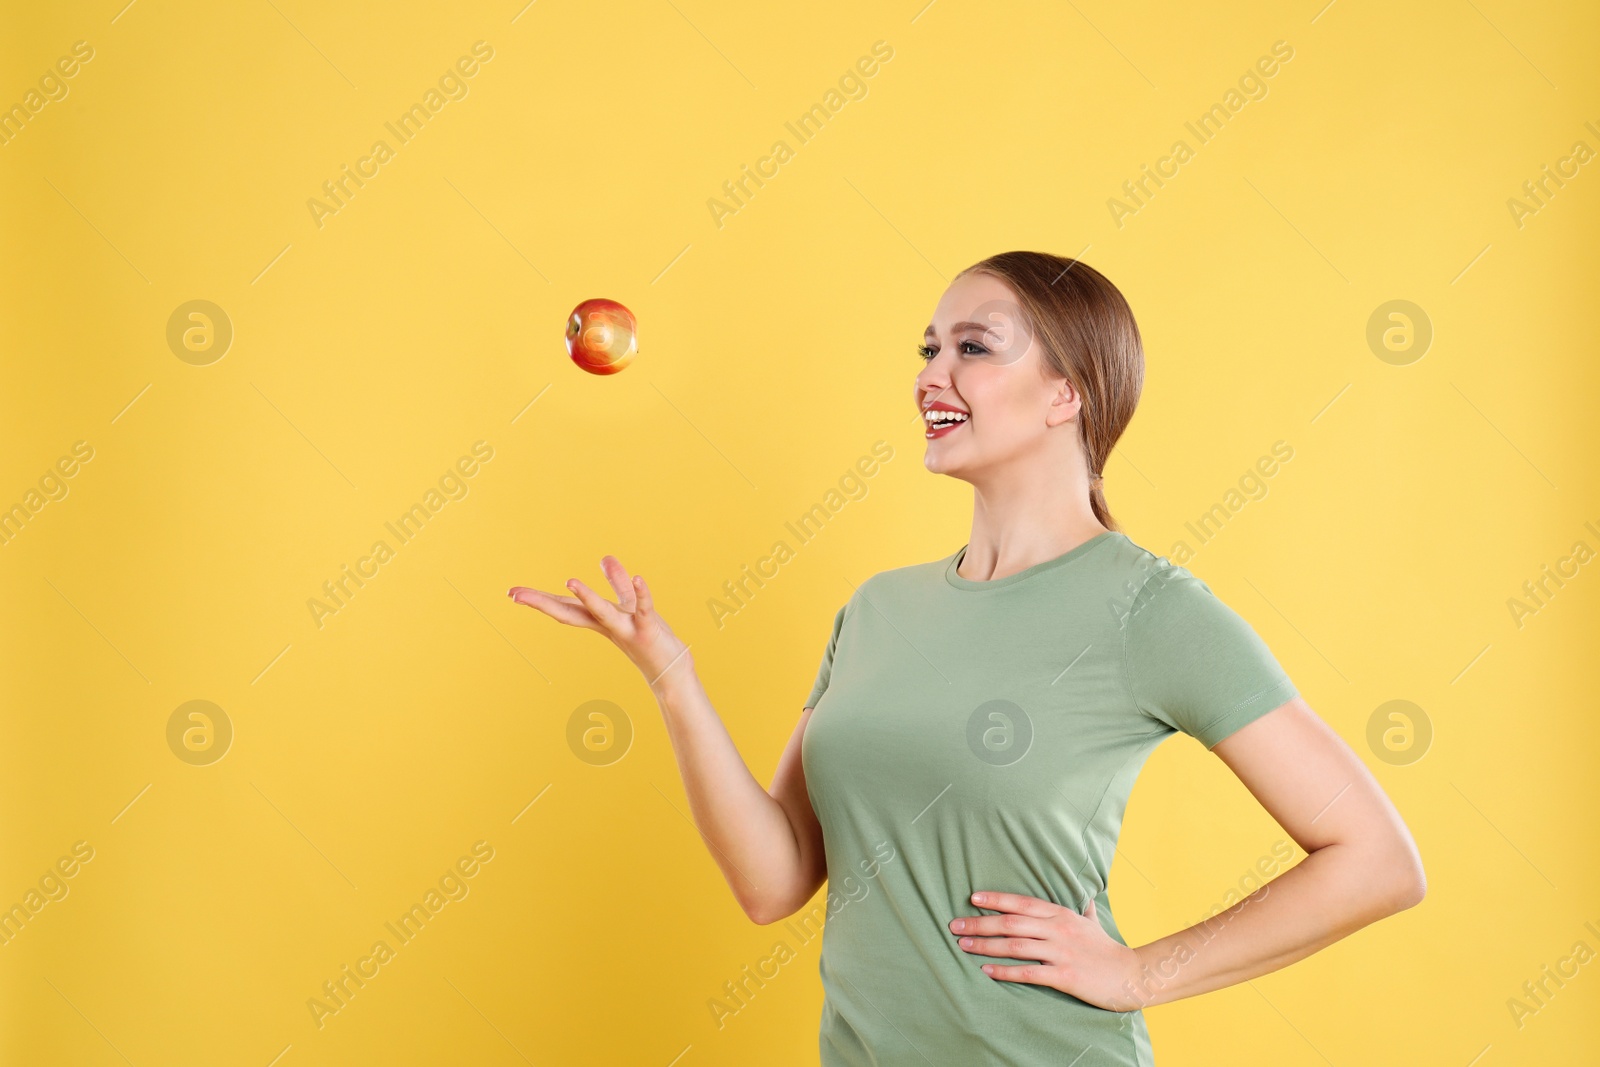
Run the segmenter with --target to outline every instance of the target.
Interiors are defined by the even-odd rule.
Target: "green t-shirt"
[[[830,897],[819,966],[825,994],[819,1039],[823,1067],[1004,1064],[1150,1067],[1152,1059],[1143,1013],[1105,1010],[1049,987],[989,978],[980,965],[1031,962],[969,953],[947,926],[953,917],[999,913],[969,903],[978,889],[1019,893],[1082,910],[1091,895],[1107,935],[1122,943],[1107,894],[1107,879],[1130,788],[1150,751],[1177,730],[1209,747],[1298,693],[1257,633],[1193,574],[1110,530],[1053,559],[992,581],[967,580],[956,572],[966,546],[945,559],[881,572],[868,579],[838,612],[807,707],[814,707],[801,747],[808,792],[824,836]]]

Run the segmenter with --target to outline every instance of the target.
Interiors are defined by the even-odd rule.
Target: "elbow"
[[[757,890],[752,886],[739,899],[740,906],[750,920],[758,925],[766,926],[790,918],[803,909],[826,881],[827,871],[821,859],[821,851],[813,851],[802,857],[801,870],[792,874],[789,879],[775,878],[764,880],[766,884],[764,890]]]
[[[1408,838],[1403,847],[1386,865],[1386,890],[1383,896],[1386,914],[1394,914],[1419,905],[1426,895],[1427,882],[1420,856],[1414,844]]]
[[[748,896],[739,901],[747,917],[755,924],[765,926],[785,920],[800,912],[815,894],[824,879],[818,878],[801,885],[795,885],[773,891],[771,886],[766,894]]]
[[[1426,894],[1426,879],[1419,864],[1415,874],[1404,881],[1400,891],[1397,896],[1398,905],[1394,911],[1405,910],[1420,904]]]
[[[764,892],[753,885],[749,885],[744,892],[736,893],[736,898],[741,909],[749,920],[756,925],[766,926],[784,919],[796,909],[791,908],[785,909],[781,901],[774,898],[770,884]]]
[[[757,925],[767,926],[787,918],[792,913],[793,909],[785,910],[780,907],[775,907],[769,902],[751,902],[743,905],[743,909],[748,918]]]
[[[758,925],[768,925],[774,920],[771,916],[771,910],[764,901],[752,898],[747,898],[741,895],[738,899],[739,906],[750,921]]]

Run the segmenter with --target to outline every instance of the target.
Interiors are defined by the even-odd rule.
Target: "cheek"
[[[1045,431],[1048,400],[1033,392],[1022,393],[1012,382],[994,382],[992,388],[977,389],[971,397],[974,427],[985,437],[991,440],[1004,439],[1020,440]]]
[[[980,363],[965,367],[966,375],[956,380],[956,386],[974,414],[974,422],[985,422],[998,427],[1014,422],[1027,406],[1025,397],[1019,396],[1007,368],[996,368]]]

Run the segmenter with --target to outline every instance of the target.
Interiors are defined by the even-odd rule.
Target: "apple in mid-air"
[[[574,363],[587,372],[600,375],[615,374],[626,368],[637,354],[635,317],[627,307],[613,300],[596,298],[583,301],[571,312],[567,323],[565,339],[568,352]]]

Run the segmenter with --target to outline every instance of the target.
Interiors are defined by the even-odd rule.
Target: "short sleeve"
[[[836,614],[831,633],[813,687],[803,706],[807,708],[814,708],[826,690],[830,679],[834,658],[848,603],[840,608]]]
[[[1208,750],[1237,730],[1297,696],[1299,692],[1266,645],[1248,622],[1214,595],[1202,579],[1162,558],[1159,567],[1140,588],[1122,624],[1125,675],[1130,694],[1141,712],[1199,740]]]

